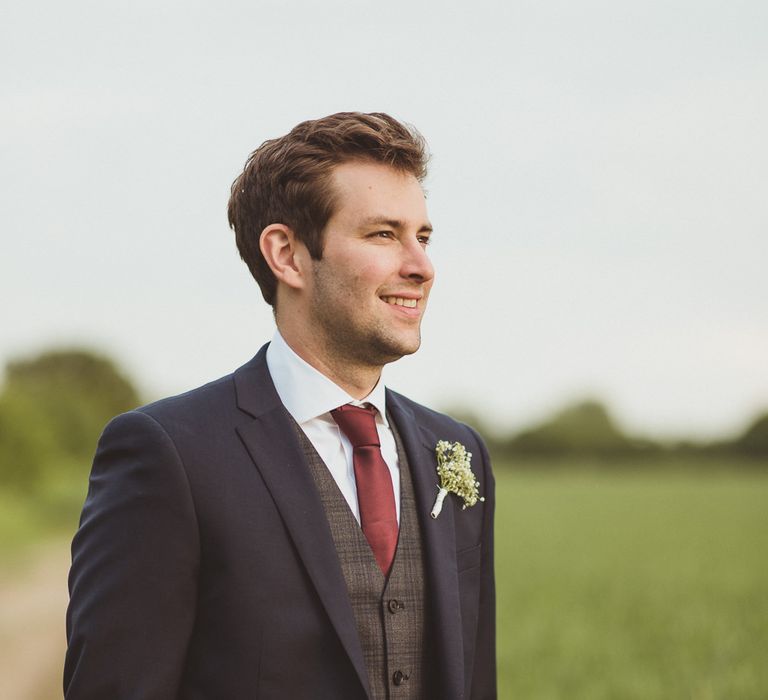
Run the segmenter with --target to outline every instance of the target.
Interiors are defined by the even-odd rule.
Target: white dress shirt
[[[265,354],[267,366],[279,397],[288,411],[310,441],[329,470],[358,522],[360,517],[353,462],[353,450],[352,445],[331,416],[330,411],[348,403],[360,406],[367,403],[377,408],[376,425],[381,446],[381,452],[391,474],[398,524],[400,516],[400,478],[396,444],[386,416],[385,388],[381,379],[368,396],[361,400],[353,399],[347,392],[302,359],[291,349],[277,330]]]

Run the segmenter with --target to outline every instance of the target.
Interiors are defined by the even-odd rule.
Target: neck
[[[333,352],[329,352],[322,343],[314,342],[278,325],[280,334],[288,345],[299,357],[340,387],[352,397],[359,400],[368,396],[377,384],[381,376],[382,366],[362,364],[350,358],[337,357]]]

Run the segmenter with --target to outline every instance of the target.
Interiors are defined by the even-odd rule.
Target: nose
[[[404,277],[420,283],[430,282],[434,276],[434,268],[427,254],[424,246],[418,239],[414,238],[404,245],[403,252],[403,257],[401,269],[401,275]]]

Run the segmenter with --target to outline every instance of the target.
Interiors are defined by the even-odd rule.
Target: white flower
[[[464,500],[463,509],[473,506],[479,501],[485,501],[484,497],[480,497],[478,490],[479,484],[471,468],[470,461],[472,456],[460,442],[450,443],[441,439],[436,445],[437,463],[437,470],[440,481],[438,494],[431,513],[432,519],[437,518],[442,509],[443,501],[449,492],[455,494]]]

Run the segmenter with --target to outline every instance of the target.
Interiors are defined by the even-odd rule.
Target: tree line
[[[605,459],[614,463],[618,460],[658,459],[665,457],[683,457],[691,459],[724,458],[749,460],[755,465],[768,466],[768,411],[761,413],[740,433],[730,438],[716,441],[660,441],[634,436],[621,429],[604,404],[596,400],[584,400],[567,406],[543,421],[512,434],[496,436],[487,431],[489,447],[494,455],[509,460],[524,458],[561,459],[577,457]]]
[[[139,393],[130,379],[109,357],[84,349],[51,349],[36,356],[16,359],[7,363],[0,398],[0,488],[33,494],[52,481],[70,479],[85,482],[98,437],[109,419],[142,403]],[[494,457],[506,464],[529,458],[564,462],[571,458],[605,458],[610,464],[625,458],[655,458],[663,455],[728,456],[747,458],[756,464],[768,465],[768,411],[759,416],[740,434],[729,440],[705,443],[686,442],[667,444],[630,436],[621,429],[602,403],[592,400],[568,406],[548,419],[512,434],[499,436],[482,429]]]

